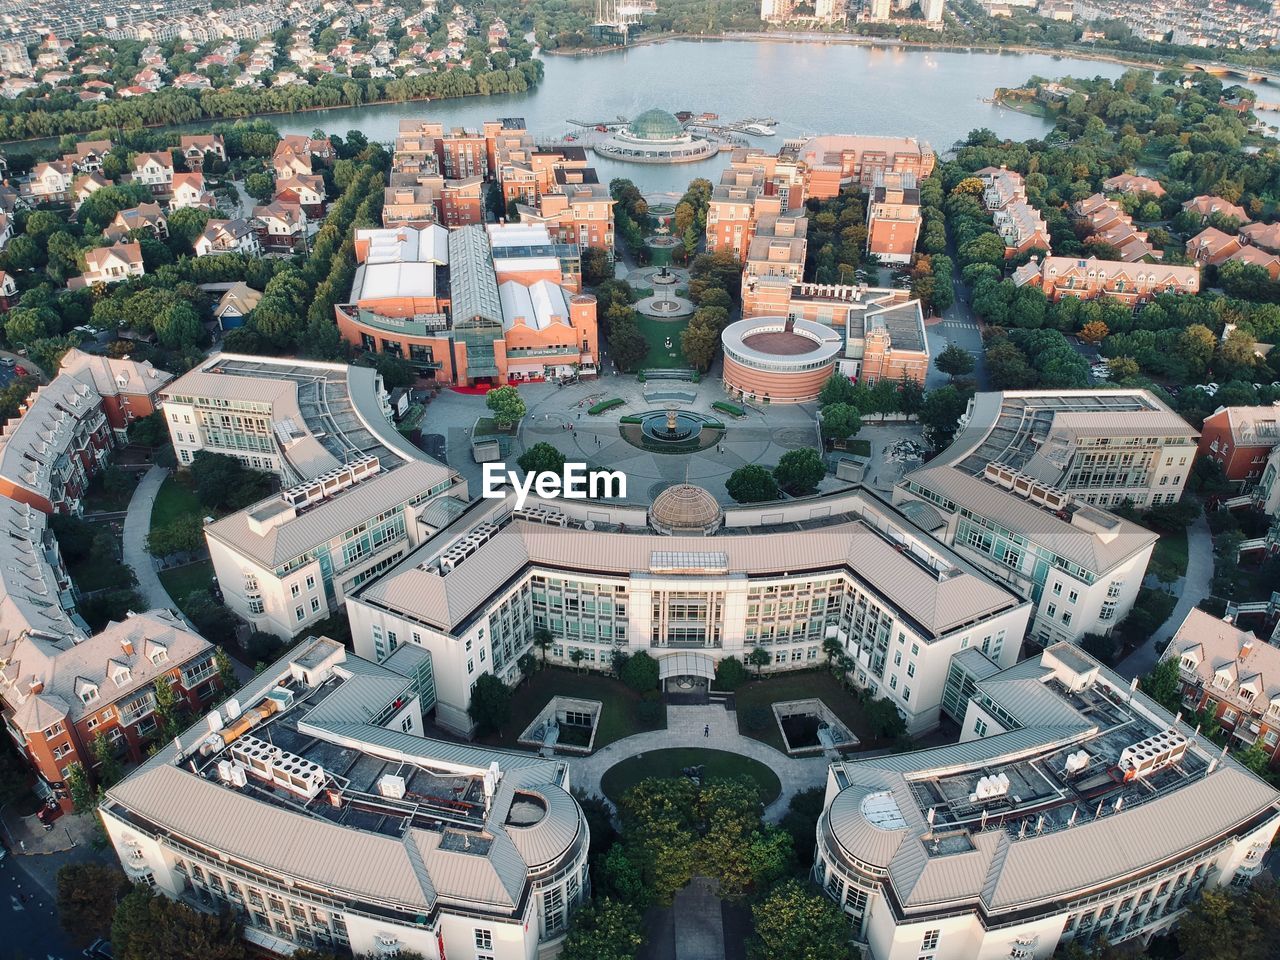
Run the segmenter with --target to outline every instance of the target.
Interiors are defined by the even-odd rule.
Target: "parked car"
[[[7,356],[0,358],[0,363],[7,367],[13,367],[16,363],[16,359],[10,356]]]
[[[17,365],[14,369],[15,375],[19,377],[25,377],[29,375],[28,371],[25,367],[21,365]]]
[[[83,956],[91,960],[114,960],[112,949],[110,942],[102,939],[96,939],[90,946],[83,951]]]

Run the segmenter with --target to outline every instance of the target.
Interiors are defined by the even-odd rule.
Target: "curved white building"
[[[534,630],[548,629],[554,637],[547,658],[567,665],[578,650],[582,667],[608,670],[614,651],[645,652],[659,659],[661,678],[713,679],[716,662],[731,655],[742,659],[758,647],[769,654],[772,670],[812,668],[824,663],[823,641],[836,637],[856,664],[848,676],[862,688],[892,701],[915,732],[936,726],[949,663],[955,654],[974,646],[1005,667],[1015,662],[1030,607],[870,491],[721,510],[708,492],[678,484],[646,506],[531,498],[517,511],[512,500],[478,500],[453,515],[455,519],[384,575],[346,599],[354,647],[366,659],[381,661],[407,646],[429,650],[435,674],[435,721],[466,735],[473,725],[467,711],[474,682],[486,671],[515,684],[520,655],[531,650]]]
[[[624,127],[593,145],[595,152],[615,160],[642,163],[682,163],[699,161],[714,155],[720,150],[716,143],[688,133],[672,114],[656,109],[650,109],[637,116]]]
[[[529,960],[556,949],[574,910],[587,894],[588,825],[570,791],[567,765],[557,760],[430,740],[422,736],[422,703],[432,697],[431,658],[422,650],[408,646],[379,666],[348,655],[340,643],[312,638],[269,667],[237,695],[109,790],[98,809],[128,877],[210,910],[230,909],[244,921],[246,939],[277,954],[290,954],[298,946],[352,950],[357,955],[390,956],[411,950],[433,960],[456,957]]]
[[[1076,647],[1064,642],[1001,672],[990,666],[970,687],[961,743],[905,754],[833,763],[829,771],[826,808],[818,824],[814,878],[849,915],[855,937],[871,960],[1045,960],[1067,940],[1119,942],[1167,931],[1203,888],[1246,882],[1258,874],[1280,821],[1280,793]]]

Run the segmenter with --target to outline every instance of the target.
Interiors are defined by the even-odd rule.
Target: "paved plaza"
[[[704,487],[724,503],[731,503],[724,484],[736,468],[753,463],[772,468],[788,450],[821,447],[816,421],[817,404],[790,404],[748,409],[747,416],[737,419],[711,409],[713,402],[730,400],[719,379],[710,374],[699,384],[681,381],[654,380],[644,383],[631,376],[607,374],[599,379],[561,387],[552,383],[525,384],[518,388],[528,408],[511,460],[537,442],[548,442],[560,449],[568,460],[624,472],[628,478],[628,500],[647,504],[664,488],[684,480]],[[619,433],[619,417],[663,409],[670,406],[717,418],[727,425],[722,443],[695,454],[667,454],[644,451],[625,441]],[[444,436],[450,466],[466,476],[474,493],[480,490],[482,468],[471,459],[469,431],[477,418],[489,414],[483,397],[445,390],[429,406],[422,425],[423,433]],[[884,449],[899,438],[920,439],[918,423],[880,422],[870,417],[858,436],[871,442],[871,462],[865,482],[884,493],[900,478],[904,465],[887,461]],[[625,403],[595,417],[587,412],[594,403],[617,397]],[[839,489],[845,483],[829,475],[821,489]]]

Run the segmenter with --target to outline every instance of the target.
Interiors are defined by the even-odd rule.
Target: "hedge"
[[[620,418],[620,423],[624,425],[639,425],[643,423],[643,421],[641,417],[631,415],[627,415]]]
[[[594,405],[588,409],[588,414],[596,415],[618,406],[623,405],[625,401],[621,398],[613,398],[601,402]]]
[[[744,408],[734,404],[723,401],[716,401],[711,405],[713,409],[737,417],[744,417],[746,412]]]

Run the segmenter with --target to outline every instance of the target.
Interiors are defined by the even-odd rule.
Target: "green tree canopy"
[[[117,866],[92,862],[66,864],[57,872],[57,902],[60,922],[74,943],[87,943],[95,938],[106,938],[111,935],[112,921],[118,902],[130,888],[129,882]]]
[[[154,892],[145,885],[137,883],[116,910],[111,929],[111,942],[116,960],[171,960],[176,957],[198,958],[202,960],[247,960],[249,952],[240,934],[240,926],[230,913],[211,914],[196,910],[180,902]]]
[[[486,673],[481,675],[472,688],[468,714],[476,722],[479,734],[484,735],[500,731],[511,718],[511,692],[509,687],[501,680],[492,674]]]
[[[517,458],[517,465],[527,474],[546,472],[558,474],[562,472],[566,459],[559,449],[547,442],[537,442]]]
[[[736,469],[726,482],[726,490],[736,503],[756,503],[774,500],[779,497],[779,485],[773,474],[766,468],[758,464],[748,464]]]
[[[565,960],[633,960],[644,941],[641,931],[641,919],[638,910],[629,902],[623,902],[605,897],[585,906],[579,910],[565,939],[560,955]]]
[[[804,448],[789,451],[782,456],[773,472],[775,478],[783,490],[792,495],[805,495],[814,492],[826,474],[826,467],[819,452],[811,448]]]
[[[847,403],[835,403],[821,408],[821,432],[824,439],[842,441],[855,436],[860,431],[862,424],[860,413],[857,408]],[[891,380],[888,385],[892,388]]]
[[[515,387],[505,386],[489,391],[486,397],[486,405],[493,414],[495,422],[503,429],[513,427],[525,415],[526,409],[525,402]]]
[[[846,960],[852,956],[848,921],[839,907],[812,886],[797,880],[789,880],[772,890],[753,910],[755,940],[751,945],[749,955],[755,960]]]
[[[629,657],[620,672],[620,679],[631,689],[641,693],[657,689],[659,681],[659,666],[657,661],[643,650]]]

